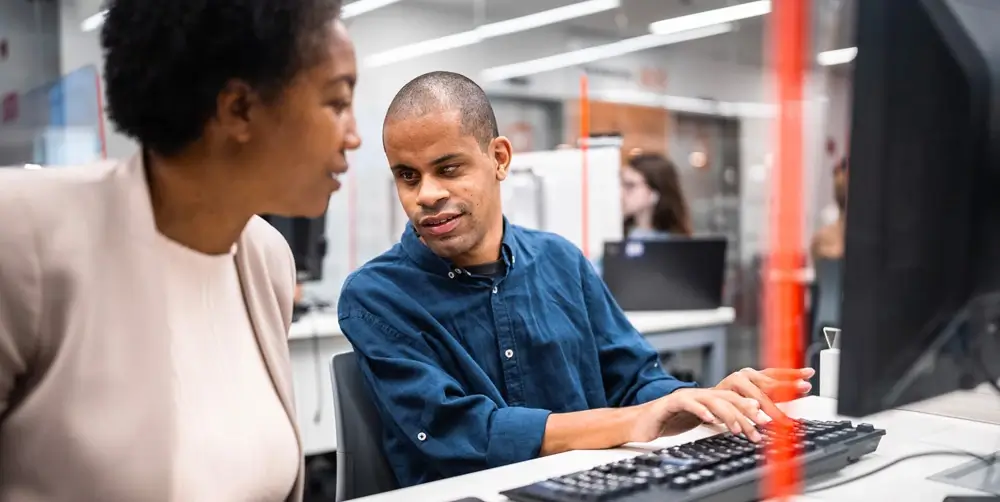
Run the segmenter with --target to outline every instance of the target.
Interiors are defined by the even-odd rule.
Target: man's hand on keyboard
[[[762,420],[760,406],[756,400],[747,398],[728,390],[688,388],[677,390],[664,397],[637,407],[638,416],[634,424],[631,440],[635,442],[648,442],[662,436],[676,435],[691,429],[705,422],[724,426],[735,434],[745,433],[750,440],[757,441],[760,437],[754,426]]]
[[[811,389],[808,379],[814,375],[814,370],[810,368],[796,369],[767,369],[758,371],[750,368],[745,368],[730,375],[717,385],[713,389],[732,391],[744,397],[753,399],[759,402],[762,411],[773,419],[783,419],[787,416],[777,408],[774,403],[789,401],[806,395]]]

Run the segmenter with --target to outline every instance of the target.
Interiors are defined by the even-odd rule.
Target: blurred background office
[[[775,86],[768,0],[346,0],[344,15],[358,52],[360,77],[354,108],[365,146],[352,155],[347,186],[332,199],[326,218],[309,221],[272,220],[296,249],[304,303],[335,306],[341,285],[348,273],[397,242],[405,222],[380,142],[382,120],[392,96],[408,79],[431,70],[457,71],[477,80],[490,94],[502,134],[511,138],[515,151],[514,174],[504,187],[508,215],[516,222],[561,233],[597,259],[604,243],[631,237],[717,236],[726,239],[721,306],[731,308],[732,320],[724,323],[726,369],[759,365],[761,266],[768,234],[769,191],[774,153]],[[102,107],[102,55],[97,44],[103,9],[102,0],[0,0],[0,166],[41,168],[130,156],[138,147],[109,126]],[[822,280],[810,256],[837,263],[840,255],[850,108],[854,0],[813,0],[803,114],[804,219],[801,274],[793,278],[812,288],[805,299],[811,315],[803,321],[803,338],[812,343],[818,324],[837,324],[836,314],[816,317]],[[292,342],[300,416],[309,453],[332,452],[328,377],[324,365],[330,353],[346,347],[324,333],[336,331],[335,321],[303,324]],[[698,357],[680,358],[696,377],[706,376]]]
[[[474,78],[491,93],[502,133],[512,138],[516,152],[550,150],[563,143],[575,147],[581,130],[579,122],[580,76],[588,76],[589,132],[622,134],[622,165],[636,148],[644,154],[664,154],[673,162],[688,205],[691,232],[725,235],[729,240],[727,299],[739,312],[740,333],[752,332],[757,322],[758,261],[767,233],[769,167],[773,161],[773,80],[771,76],[767,3],[741,0],[540,0],[526,3],[495,0],[348,0],[345,15],[358,49],[362,79],[356,102],[359,125],[369,138],[377,138],[389,99],[408,78],[432,69],[458,71]],[[102,0],[0,0],[0,165],[66,165],[104,157],[123,158],[137,147],[108,126],[101,109],[101,56],[97,40]],[[848,53],[831,51],[852,47],[852,3],[847,0],[812,1],[812,57],[807,83],[805,175],[806,223],[804,248],[829,221],[835,175],[831,167],[846,155],[850,88],[850,65]],[[303,273],[306,294],[334,304],[343,278],[354,268],[393,244],[403,223],[379,141],[369,141],[353,158],[350,189],[332,200],[325,226],[325,251],[318,274]],[[728,22],[679,31],[685,36],[650,34],[676,32],[669,20],[744,4],[749,6]]]

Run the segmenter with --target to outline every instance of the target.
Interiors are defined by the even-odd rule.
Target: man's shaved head
[[[397,121],[420,117],[434,112],[453,111],[460,113],[462,133],[475,137],[481,148],[485,151],[493,140],[499,136],[497,123],[494,112],[487,96],[481,87],[467,77],[453,72],[435,71],[418,76],[402,87],[393,100],[386,115],[385,124]]]

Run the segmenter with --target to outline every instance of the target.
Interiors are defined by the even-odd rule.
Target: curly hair
[[[136,140],[144,147],[163,155],[175,154],[198,139],[215,112],[218,93],[233,79],[242,80],[259,92],[265,100],[274,100],[298,73],[316,63],[320,56],[330,22],[339,17],[341,0],[110,0],[100,40],[105,54],[105,74],[108,117],[122,133]]]

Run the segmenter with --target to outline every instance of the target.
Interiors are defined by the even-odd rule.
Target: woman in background
[[[838,211],[836,220],[818,230],[813,238],[810,249],[812,256],[814,260],[824,259],[833,260],[843,259],[844,249],[846,211],[848,179],[848,158],[845,158],[835,164],[832,174],[834,200],[837,206]]]
[[[346,152],[360,146],[352,106],[356,67],[353,45],[338,18],[341,0],[110,0],[102,32],[108,116],[118,129],[138,143],[141,151],[130,160],[59,169],[11,170],[0,174],[0,502],[81,501],[124,502],[298,502],[302,499],[303,457],[296,427],[287,336],[292,314],[295,268],[287,242],[257,214],[316,217],[323,214],[347,167]]]
[[[650,153],[640,153],[631,157],[621,171],[621,187],[622,209],[624,220],[624,235],[627,239],[650,240],[664,239],[673,236],[691,236],[692,232],[689,210],[681,188],[676,166],[662,155]]]

